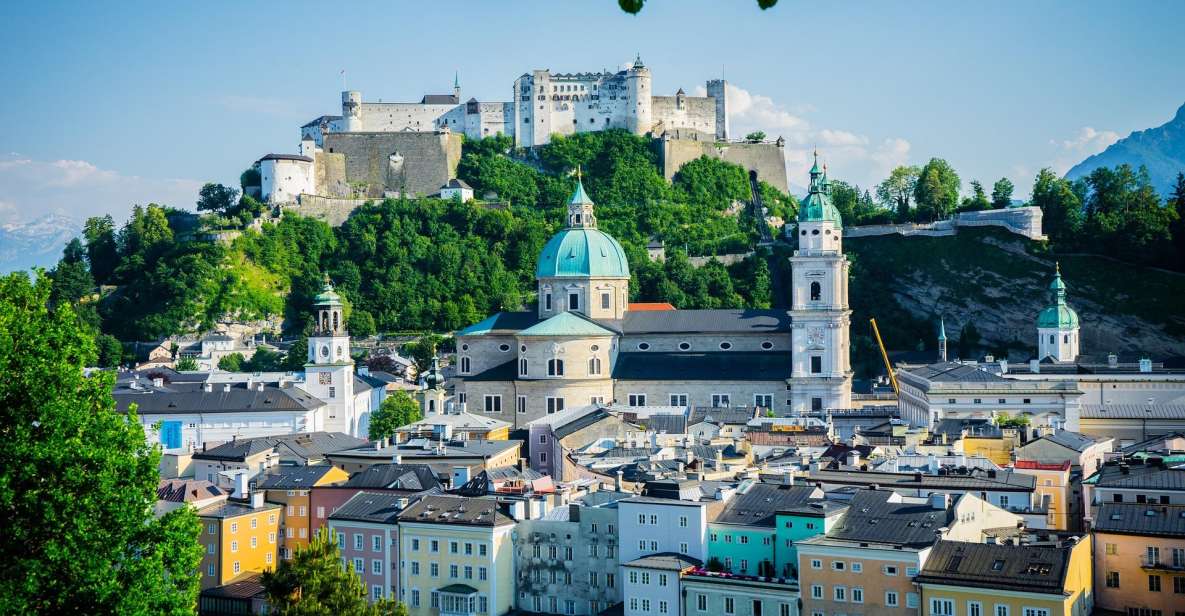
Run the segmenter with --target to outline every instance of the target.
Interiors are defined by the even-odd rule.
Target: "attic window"
[[[1028,574],[1046,575],[1051,572],[1052,566],[1046,563],[1030,563],[1026,568],[1025,573]]]
[[[1005,560],[995,560],[992,565],[992,571],[1002,571],[1004,564]]]

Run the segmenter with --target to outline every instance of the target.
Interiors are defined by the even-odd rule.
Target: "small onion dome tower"
[[[1051,358],[1058,362],[1072,362],[1079,356],[1079,319],[1077,314],[1066,302],[1066,285],[1060,276],[1060,263],[1056,265],[1054,280],[1049,285],[1052,302],[1039,313],[1037,320],[1039,359]]]
[[[421,411],[425,416],[446,411],[444,406],[447,393],[443,387],[444,379],[439,366],[439,357],[434,355],[432,359],[432,363],[424,378],[425,388],[419,392]]]
[[[541,251],[536,270],[538,289],[538,317],[545,319],[563,312],[576,312],[595,319],[621,319],[627,306],[630,274],[625,251],[617,240],[598,229],[593,202],[585,190],[578,172],[577,185],[568,205],[567,226],[552,237]]]
[[[947,345],[947,338],[944,325],[944,320],[940,318],[940,323],[937,340],[938,344],[938,362],[948,362]]]

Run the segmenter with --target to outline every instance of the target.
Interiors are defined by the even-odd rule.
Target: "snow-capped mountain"
[[[25,270],[35,266],[50,268],[57,262],[66,243],[79,234],[81,229],[80,223],[70,217],[58,214],[49,214],[26,223],[12,223],[0,224],[0,273]]]

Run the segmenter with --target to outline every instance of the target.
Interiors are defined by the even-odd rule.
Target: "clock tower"
[[[825,171],[820,171],[816,152],[815,163],[810,172],[810,195],[800,204],[797,230],[798,248],[791,258],[792,274],[791,316],[792,320],[792,373],[788,383],[790,387],[791,410],[795,413],[851,408],[851,382],[848,293],[849,262],[842,252],[842,220],[830,197],[830,189]]]
[[[304,389],[311,395],[327,403],[319,430],[336,431],[356,436],[358,428],[353,406],[354,391],[353,362],[350,352],[350,339],[345,327],[341,299],[327,279],[322,292],[315,297],[314,304],[316,322],[313,334],[308,337],[308,359],[305,365],[305,378]]]

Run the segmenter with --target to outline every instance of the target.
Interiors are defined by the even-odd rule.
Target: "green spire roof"
[[[578,179],[576,188],[569,202],[570,205],[576,205],[593,204],[593,202],[583,187],[582,180],[578,172],[577,180]]]
[[[568,206],[568,226],[554,235],[548,242],[540,254],[536,272],[536,278],[561,277],[594,277],[629,278],[628,262],[623,248],[614,238],[596,228],[596,220],[593,211],[593,202],[585,191],[578,171],[576,188]]]
[[[940,326],[938,336],[938,340],[947,340],[947,336],[946,336],[944,324],[944,320],[940,318]]]
[[[319,306],[341,306],[342,304],[340,296],[335,291],[327,275],[323,287],[322,292],[314,297],[314,305]]]
[[[800,203],[798,221],[803,222],[817,222],[828,221],[833,223],[838,228],[842,227],[842,219],[838,211],[832,203],[826,178],[824,173],[820,168],[816,151],[814,163],[811,169],[810,194]]]
[[[1051,292],[1053,303],[1042,310],[1038,315],[1037,328],[1074,329],[1079,328],[1079,319],[1075,311],[1066,304],[1066,286],[1060,276],[1060,263],[1056,265],[1054,280],[1048,285]]]

